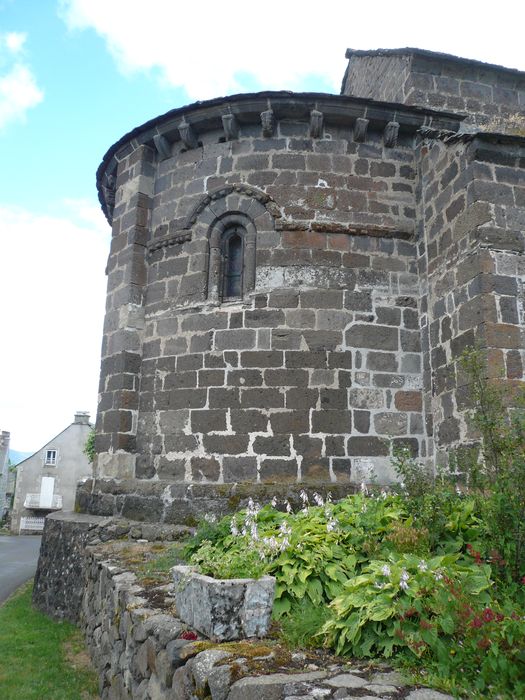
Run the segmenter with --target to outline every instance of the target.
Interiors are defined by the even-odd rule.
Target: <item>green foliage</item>
[[[484,605],[488,600],[487,591],[490,585],[489,567],[477,567],[458,563],[458,555],[447,555],[426,560],[408,554],[392,555],[386,560],[373,561],[363,569],[363,573],[346,582],[344,593],[335,599],[330,606],[333,614],[323,629],[329,643],[340,654],[351,653],[359,658],[380,654],[389,658],[396,649],[408,648],[416,657],[422,657],[432,647],[441,648],[444,639],[454,632],[456,625],[449,609],[450,588],[457,585],[473,599],[479,599]]]
[[[303,600],[301,603],[292,605],[289,613],[281,618],[281,637],[287,646],[292,649],[303,648],[315,648],[319,647],[319,639],[317,633],[323,626],[330,614],[328,607],[324,605],[316,605],[308,600]]]
[[[509,390],[498,380],[488,381],[486,363],[483,355],[479,350],[467,349],[461,359],[461,365],[469,380],[473,405],[470,418],[482,437],[480,454],[463,463],[471,486],[477,489],[479,505],[486,530],[485,541],[485,555],[489,550],[498,551],[500,559],[511,566],[501,568],[499,577],[517,582],[525,575],[525,393],[523,389],[514,396],[514,407],[507,410]]]
[[[87,457],[90,463],[93,463],[94,458],[96,453],[95,448],[95,429],[93,428],[89,433],[84,447],[83,452]]]
[[[57,700],[94,700],[99,697],[97,678],[91,667],[84,662],[87,658],[80,631],[67,622],[56,622],[31,607],[31,587],[26,586],[0,607],[0,684],[2,700],[42,700],[46,698]]]
[[[259,578],[266,573],[266,563],[260,557],[258,552],[254,549],[245,547],[243,542],[237,546],[230,537],[223,542],[223,546],[219,548],[208,540],[204,540],[198,550],[191,557],[189,561],[203,574],[219,579],[236,578]]]
[[[435,476],[428,473],[404,449],[396,452],[393,462],[402,486],[396,494],[354,495],[335,504],[319,502],[296,513],[281,513],[271,507],[253,507],[213,525],[203,524],[190,548],[195,562],[228,576],[271,574],[277,579],[274,612],[288,644],[310,646],[324,643],[341,655],[394,657],[398,663],[425,671],[425,682],[470,697],[522,698],[525,694],[525,410],[518,400],[510,411],[505,408],[509,398],[499,381],[489,381],[482,354],[468,349],[460,363],[472,390],[471,422],[480,437],[480,444],[463,446]]]

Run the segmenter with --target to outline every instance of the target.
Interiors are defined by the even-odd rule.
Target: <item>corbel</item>
[[[235,114],[228,113],[221,116],[223,128],[225,135],[226,140],[230,141],[238,138],[239,130],[239,125]]]
[[[384,139],[384,146],[389,148],[393,148],[397,145],[397,141],[399,130],[399,123],[395,121],[391,121],[386,124],[383,137]]]
[[[320,138],[322,134],[323,130],[323,123],[324,117],[323,113],[314,109],[310,111],[310,136],[313,138]]]
[[[165,136],[158,134],[153,137],[154,144],[158,154],[161,159],[165,159],[171,157],[171,147],[168,141]]]
[[[197,138],[195,133],[190,123],[188,123],[184,117],[178,126],[180,137],[183,144],[186,149],[190,149],[195,148],[198,144]]]
[[[275,127],[275,123],[274,114],[273,110],[269,109],[260,113],[262,129],[263,136],[268,137],[272,136],[274,132]]]
[[[356,120],[354,125],[353,138],[355,142],[365,142],[369,123],[368,119],[360,117],[359,116]]]

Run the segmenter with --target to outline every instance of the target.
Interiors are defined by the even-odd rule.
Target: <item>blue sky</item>
[[[11,432],[11,447],[28,452],[39,448],[72,421],[77,408],[95,413],[105,286],[104,270],[111,233],[98,208],[94,174],[105,151],[124,133],[152,117],[183,104],[228,93],[264,89],[338,91],[345,66],[345,48],[420,46],[525,70],[521,22],[510,19],[519,3],[500,3],[500,15],[472,11],[473,3],[440,2],[439,13],[426,11],[421,1],[360,3],[349,0],[267,2],[257,5],[233,0],[223,3],[202,0],[197,4],[157,0],[0,0],[0,207],[2,323],[0,334],[0,428]]]

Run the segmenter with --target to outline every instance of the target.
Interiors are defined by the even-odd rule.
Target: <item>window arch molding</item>
[[[251,219],[246,215],[240,212],[227,212],[217,219],[210,228],[209,239],[208,300],[218,302],[230,299],[241,299],[255,287],[256,229]]]

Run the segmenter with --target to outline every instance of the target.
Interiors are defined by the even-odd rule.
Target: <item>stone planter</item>
[[[266,576],[256,579],[215,579],[195,572],[192,567],[179,565],[172,568],[174,580],[174,594],[178,616],[183,621],[215,642],[228,641],[252,637],[262,637],[268,632],[275,590],[275,577]]]

